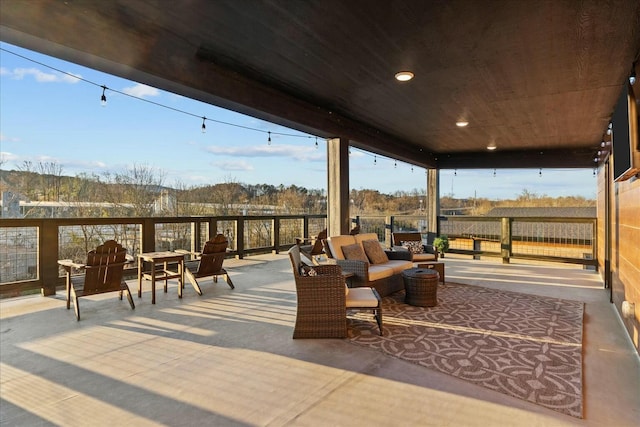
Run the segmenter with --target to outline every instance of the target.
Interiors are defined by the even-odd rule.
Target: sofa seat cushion
[[[394,275],[394,268],[389,264],[391,261],[389,263],[381,264],[374,264],[370,265],[368,270],[369,276],[369,281],[373,281],[390,277]]]
[[[413,261],[416,262],[421,262],[432,261],[436,260],[436,256],[435,254],[427,253],[422,253],[418,254],[413,254]]]
[[[365,287],[359,287],[357,288],[352,288],[349,293],[346,299],[346,307],[378,307],[379,302],[371,288]]]
[[[338,236],[332,236],[327,239],[328,244],[332,254],[335,259],[343,260],[345,259],[344,255],[342,251],[342,246],[350,245],[356,243],[355,237],[350,235],[340,235]]]
[[[396,274],[400,274],[405,270],[411,268],[413,268],[413,263],[412,261],[402,260],[391,260],[385,264],[385,266],[392,269],[395,275]]]

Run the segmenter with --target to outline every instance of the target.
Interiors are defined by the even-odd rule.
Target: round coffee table
[[[437,305],[437,287],[439,279],[439,274],[435,269],[412,268],[403,271],[403,278],[405,289],[405,303],[416,306],[431,307]]]

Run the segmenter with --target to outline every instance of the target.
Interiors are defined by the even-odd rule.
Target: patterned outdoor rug
[[[375,322],[369,312],[357,312],[349,315],[350,341],[355,344],[379,350],[389,355],[439,371],[490,389],[526,400],[574,417],[582,418],[582,355],[583,303],[459,284],[449,283],[438,286],[438,305],[434,307],[414,307],[404,303],[404,291],[383,298],[384,336],[380,336]]]

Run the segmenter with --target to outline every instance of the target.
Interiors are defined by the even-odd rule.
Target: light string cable
[[[209,118],[200,114],[193,113],[163,104],[114,89],[102,84],[97,83],[74,74],[64,71],[52,66],[17,53],[0,46],[0,51],[8,53],[28,61],[34,63],[89,84],[97,87],[103,90],[103,95],[106,90],[122,95],[157,106],[203,120],[202,129],[206,128],[205,122],[207,121],[253,131],[260,132],[265,134],[310,139],[316,136],[303,135],[283,132],[270,131],[224,121]]]
[[[349,146],[349,155],[353,155],[352,150],[357,150],[357,152],[370,157],[373,157],[373,165],[376,166],[378,165],[378,156],[389,161],[389,162],[393,162],[393,168],[397,170],[398,162],[400,162],[408,166],[410,166],[411,172],[414,172],[414,165],[400,160],[388,158],[388,157],[373,153],[355,147]],[[425,171],[426,173],[426,168]]]

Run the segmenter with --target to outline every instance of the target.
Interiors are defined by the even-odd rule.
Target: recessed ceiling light
[[[395,74],[395,78],[399,81],[407,81],[411,80],[414,76],[414,74],[412,72],[408,71],[402,71]]]
[[[466,127],[469,123],[470,122],[461,120],[456,122],[456,126],[461,127]]]
[[[496,149],[497,148],[495,144],[496,143],[490,143],[486,148],[491,151]]]

